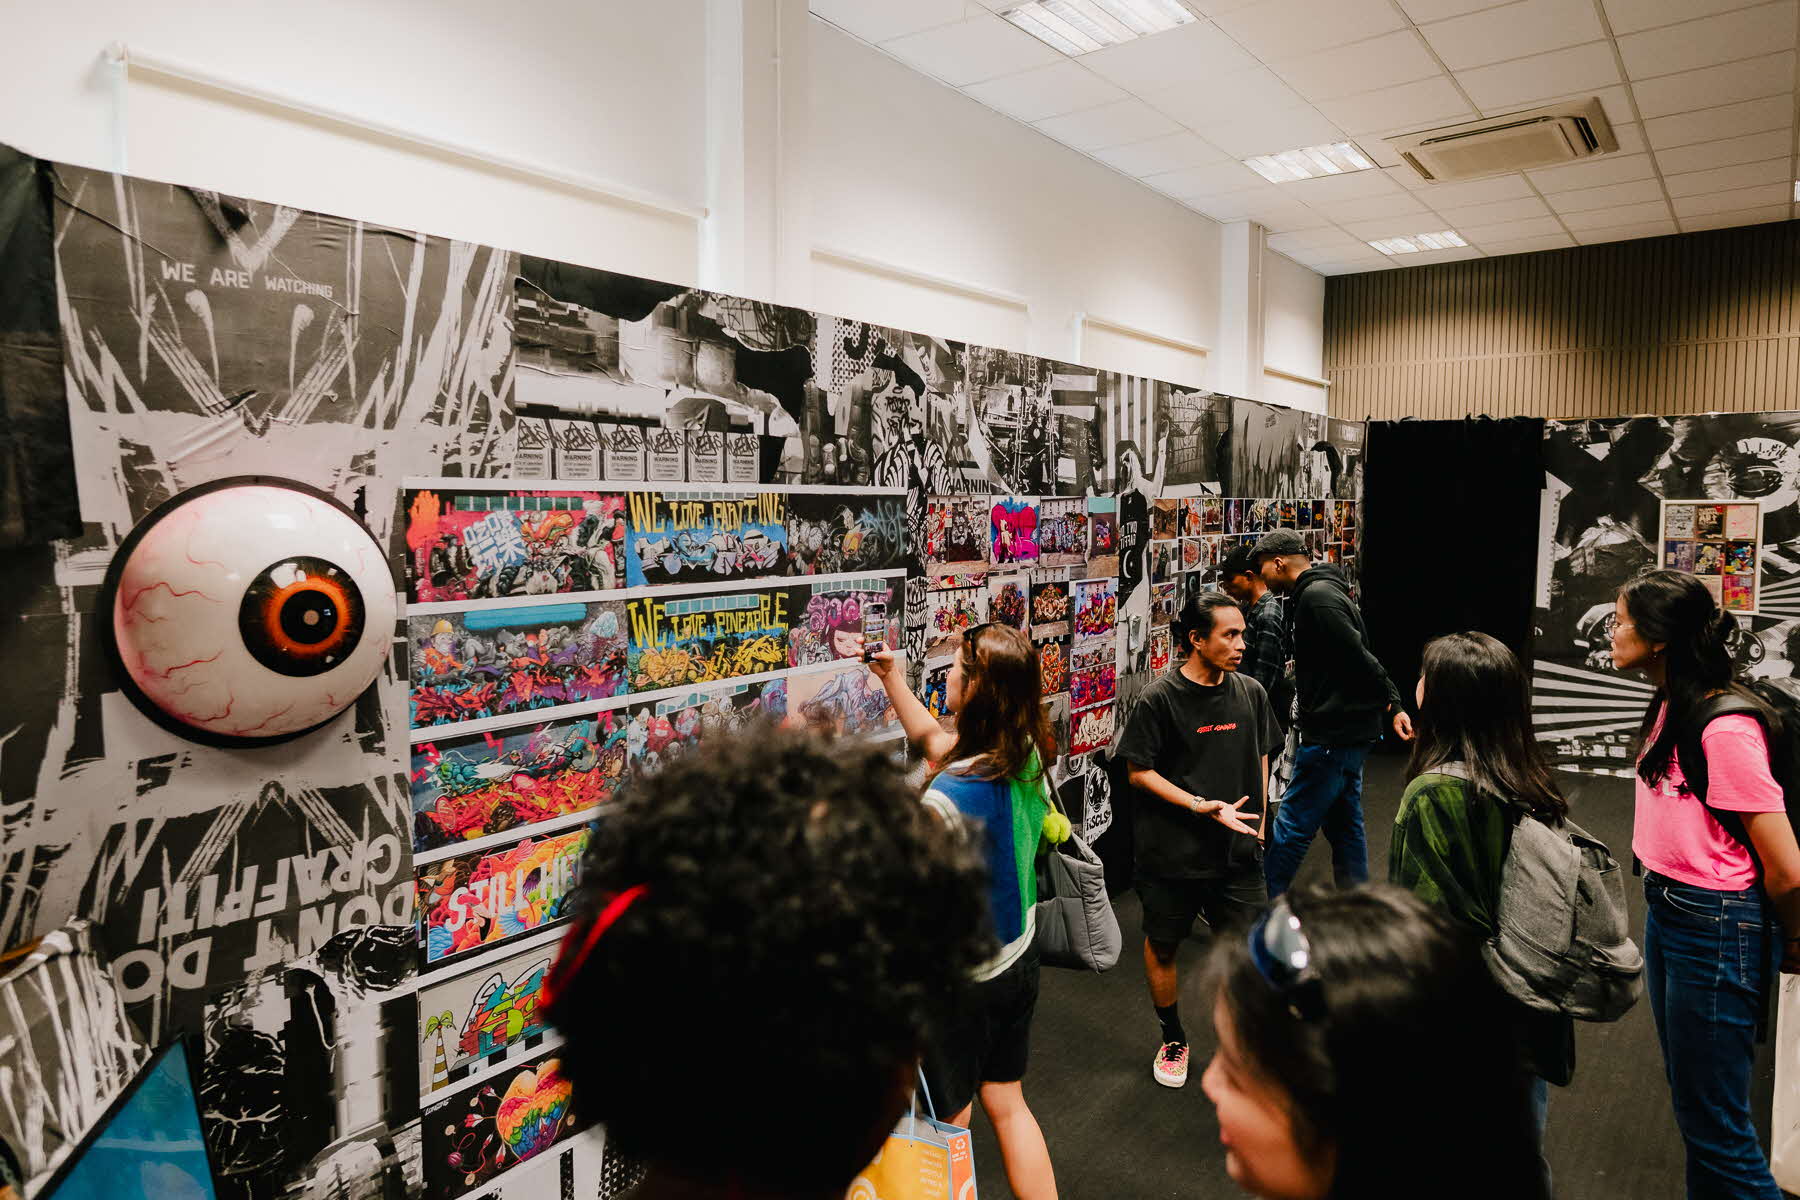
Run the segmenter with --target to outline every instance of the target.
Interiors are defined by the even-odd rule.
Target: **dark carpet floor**
[[[1198,1084],[1213,1047],[1207,1002],[1197,993],[1198,943],[1183,949],[1181,1001],[1184,1023],[1194,1041],[1190,1083],[1179,1091],[1155,1084],[1149,1068],[1159,1039],[1141,968],[1139,907],[1129,891],[1116,900],[1127,949],[1118,967],[1101,977],[1047,968],[1043,973],[1025,1095],[1043,1127],[1055,1166],[1060,1195],[1071,1200],[1239,1196],[1225,1173],[1214,1113]],[[1648,1005],[1642,1003],[1615,1025],[1577,1024],[1578,1066],[1570,1088],[1551,1088],[1548,1151],[1560,1200],[1676,1200],[1683,1196],[1681,1143],[1674,1125]],[[1629,863],[1632,792],[1625,780],[1563,775],[1575,818]],[[1366,771],[1365,808],[1373,874],[1384,879],[1391,829],[1401,789],[1403,759],[1376,756]],[[983,1200],[1011,1200],[995,1141],[978,1105],[973,1119],[979,1187]],[[1773,1065],[1765,1051],[1757,1075],[1755,1103],[1766,1148]],[[1299,881],[1330,880],[1328,848],[1321,838],[1313,847]],[[1627,887],[1641,941],[1643,892],[1633,878]]]

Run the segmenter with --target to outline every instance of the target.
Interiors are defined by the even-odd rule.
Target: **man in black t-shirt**
[[[1212,930],[1249,921],[1266,899],[1258,823],[1265,812],[1269,754],[1282,744],[1281,728],[1261,684],[1235,670],[1243,657],[1244,615],[1233,600],[1222,592],[1204,591],[1189,597],[1173,626],[1188,655],[1179,670],[1166,673],[1142,692],[1115,754],[1129,764],[1128,778],[1137,790],[1135,883],[1143,904],[1146,973],[1163,1040],[1153,1064],[1153,1077],[1164,1086],[1179,1087],[1186,1082],[1188,1043],[1177,1010],[1176,951],[1201,916]]]

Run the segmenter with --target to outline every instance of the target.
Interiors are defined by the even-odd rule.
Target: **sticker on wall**
[[[1030,586],[1028,570],[990,576],[988,581],[989,593],[989,620],[1022,631],[1027,627],[1029,606],[1027,596]]]
[[[901,615],[896,590],[899,579],[874,577],[792,587],[789,611],[793,614],[786,666],[804,666],[860,659],[861,647],[878,643],[891,647],[899,644]]]
[[[1039,656],[1041,691],[1047,696],[1065,692],[1069,689],[1069,667],[1070,639],[1064,636],[1034,638],[1033,644]]]
[[[839,671],[796,674],[787,680],[789,716],[799,723],[825,731],[835,736],[861,736],[877,734],[893,728],[897,718],[883,685],[858,661]]]
[[[995,568],[1016,564],[1034,564],[1039,555],[1039,549],[1036,543],[1038,520],[1036,501],[1015,496],[996,497],[990,507],[990,561]]]
[[[928,658],[951,657],[958,651],[964,632],[989,620],[988,593],[985,586],[934,591],[929,594],[925,652]]]
[[[479,969],[457,977],[427,983],[418,989],[420,1094],[434,1092],[458,1084],[475,1069],[533,1050],[549,1030],[539,1009],[542,987],[558,945],[551,941],[483,964]]]
[[[1095,496],[1087,499],[1089,530],[1086,574],[1090,577],[1115,576],[1120,573],[1121,547],[1118,501],[1111,496]]]
[[[636,491],[626,494],[625,583],[631,587],[722,582],[789,574],[788,496],[780,494]]]
[[[1085,754],[1106,747],[1112,740],[1114,733],[1115,704],[1105,703],[1083,710],[1072,711],[1070,719],[1071,725],[1069,753],[1073,755]]]
[[[790,570],[794,575],[841,574],[900,569],[908,565],[907,499],[902,492],[869,490],[853,494],[793,493],[788,498],[788,544],[792,558]]]
[[[1039,564],[1044,566],[1065,567],[1082,564],[1087,560],[1089,542],[1087,505],[1084,498],[1076,497],[1056,498],[1046,497],[1039,501],[1038,537]]]
[[[409,598],[418,603],[603,590],[621,587],[625,500],[620,494],[579,490],[468,490],[413,488],[404,493],[406,568]]]
[[[1067,636],[1070,630],[1071,596],[1067,570],[1041,568],[1031,572],[1029,627],[1031,636],[1035,639]]]
[[[578,1131],[581,1127],[572,1105],[572,1088],[555,1049],[493,1075],[470,1082],[464,1088],[426,1107],[421,1116],[421,1146],[426,1200],[450,1200],[529,1160]]]
[[[546,837],[528,837],[501,847],[440,860],[418,869],[416,891],[419,949],[423,966],[430,968],[482,948],[507,942],[565,920],[589,833],[586,828]]]
[[[628,670],[631,691],[640,692],[705,683],[786,668],[793,594],[786,588],[776,588],[720,595],[638,599],[625,602],[629,633]]]
[[[1074,583],[1073,603],[1074,607],[1073,624],[1075,636],[1081,638],[1112,637],[1117,625],[1117,581],[1110,578],[1080,580]]]
[[[927,501],[924,535],[924,566],[930,588],[968,586],[981,582],[985,577],[990,543],[988,502],[984,497],[964,496],[936,496]]]
[[[414,728],[511,714],[619,696],[626,691],[626,612],[620,601],[515,606],[409,618],[412,724]]]
[[[426,741],[412,747],[410,780],[415,852],[434,850],[592,810],[612,799],[627,767],[623,713],[605,712],[590,716],[546,722],[516,730]]]
[[[1726,611],[1747,614],[1759,611],[1763,526],[1763,506],[1754,501],[1666,500],[1662,502],[1661,566],[1697,575]]]
[[[101,634],[122,690],[150,720],[189,740],[227,747],[250,747],[285,741],[314,731],[351,706],[382,672],[397,611],[395,587],[380,546],[352,512],[327,494],[305,485],[267,477],[234,477],[188,490],[158,507],[131,531],[111,560],[101,593]]]

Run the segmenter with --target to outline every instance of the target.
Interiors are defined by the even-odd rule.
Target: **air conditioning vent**
[[[1428,183],[1459,181],[1576,161],[1618,150],[1618,143],[1597,97],[1578,103],[1564,103],[1484,120],[1437,128],[1385,140]]]

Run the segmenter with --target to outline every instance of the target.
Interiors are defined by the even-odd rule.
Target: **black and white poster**
[[[1642,678],[1613,671],[1610,658],[1611,625],[1618,588],[1640,571],[1662,565],[1664,501],[1755,501],[1760,508],[1762,536],[1755,555],[1759,612],[1739,614],[1731,648],[1739,671],[1756,678],[1788,678],[1800,656],[1800,411],[1670,417],[1613,418],[1549,423],[1545,429],[1546,487],[1532,668],[1535,713],[1539,736],[1563,763],[1629,770],[1632,741],[1652,689]],[[1720,553],[1730,549],[1720,507]]]

